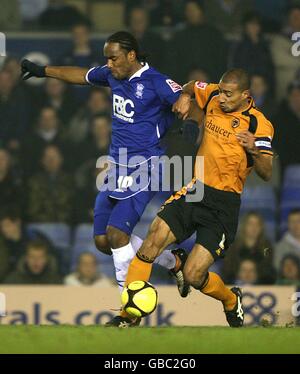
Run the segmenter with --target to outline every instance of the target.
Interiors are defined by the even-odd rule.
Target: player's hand
[[[45,73],[46,68],[45,66],[41,66],[34,63],[26,59],[24,59],[21,63],[21,69],[22,73],[21,74],[21,78],[24,80],[26,80],[32,77],[45,77],[46,75],[46,71]]]
[[[178,114],[178,117],[184,120],[188,117],[189,113],[191,100],[191,96],[185,93],[181,94],[177,101],[173,104],[172,110],[173,112]]]
[[[253,155],[257,155],[259,152],[259,151],[255,144],[255,137],[251,132],[247,131],[243,131],[237,134],[236,135],[237,139],[240,145],[244,147],[247,152]]]

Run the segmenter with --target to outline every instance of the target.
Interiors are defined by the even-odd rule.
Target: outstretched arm
[[[22,79],[26,80],[32,77],[50,77],[62,80],[68,83],[85,85],[87,83],[85,77],[89,69],[85,68],[76,67],[60,66],[41,66],[34,63],[26,59],[21,62],[22,75]]]
[[[85,68],[64,66],[48,66],[45,70],[46,76],[49,77],[59,79],[64,81],[68,83],[84,85],[88,83],[85,78],[87,73],[89,69]]]

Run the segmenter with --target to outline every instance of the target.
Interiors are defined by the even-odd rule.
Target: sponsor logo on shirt
[[[170,79],[167,79],[166,82],[170,87],[174,93],[178,91],[182,90],[182,88],[179,84],[174,81]]]
[[[129,99],[125,99],[121,96],[114,94],[113,95],[113,112],[114,116],[123,120],[127,122],[133,123],[134,121],[132,117],[133,117],[134,113],[134,105],[133,101]]]
[[[197,81],[196,83],[196,87],[200,89],[203,89],[204,90],[208,84],[204,82]]]

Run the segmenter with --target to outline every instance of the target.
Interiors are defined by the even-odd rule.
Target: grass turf
[[[97,326],[2,326],[0,328],[0,353],[300,353],[300,328],[260,327],[250,327],[239,329],[233,329],[225,327],[177,327],[143,328],[120,329]]]

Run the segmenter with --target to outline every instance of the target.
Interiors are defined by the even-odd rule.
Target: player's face
[[[219,104],[222,111],[228,113],[237,111],[242,107],[244,106],[245,102],[249,96],[249,92],[247,90],[243,91],[241,91],[236,83],[225,83],[221,81],[220,80],[219,87]]]
[[[111,72],[114,78],[121,80],[126,78],[130,76],[130,74],[132,67],[132,59],[130,53],[121,48],[120,47],[119,43],[105,43],[104,48],[104,55],[107,60],[107,65]]]

